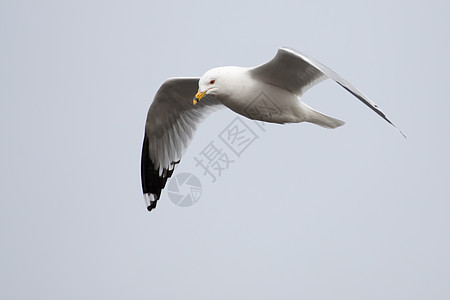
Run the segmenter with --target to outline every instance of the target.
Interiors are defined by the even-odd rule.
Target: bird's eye
[[[215,80],[211,80],[210,83],[210,84],[214,84],[215,82]]]

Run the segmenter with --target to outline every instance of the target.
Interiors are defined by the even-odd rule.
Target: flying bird
[[[230,66],[211,69],[199,78],[171,78],[166,80],[158,90],[149,109],[146,122],[141,161],[141,178],[144,197],[149,211],[155,208],[165,185],[192,139],[199,124],[208,116],[219,109],[227,107],[233,111],[250,119],[280,124],[289,123],[310,122],[326,128],[335,128],[345,124],[344,122],[318,112],[300,100],[301,96],[311,87],[328,78],[333,80],[361,101],[405,136],[371,100],[350,83],[333,71],[319,62],[304,54],[289,48],[280,48],[273,59],[259,66],[251,68]],[[271,99],[279,109],[278,113],[256,113],[248,107],[259,94]]]

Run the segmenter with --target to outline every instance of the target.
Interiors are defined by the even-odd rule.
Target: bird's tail
[[[330,128],[332,129],[336,128],[345,124],[345,122],[338,119],[327,116],[315,110],[306,104],[302,102],[301,103],[302,113],[304,114],[303,116],[306,122],[308,122],[313,123],[326,128]]]

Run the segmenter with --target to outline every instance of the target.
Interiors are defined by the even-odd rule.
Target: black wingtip
[[[157,202],[159,200],[159,196],[155,194],[151,193],[144,193],[144,198],[147,208],[148,211],[150,211],[155,208],[156,208]]]
[[[382,117],[391,125],[406,139],[407,139],[407,136],[393,123],[383,114]]]
[[[365,98],[358,94],[353,91],[349,88],[343,84],[339,82],[336,82],[349,92],[365,104],[391,125],[406,139],[407,139],[406,135],[392,122],[390,121],[377,105],[366,100]]]
[[[161,175],[158,170],[155,169],[155,166],[150,157],[149,150],[149,139],[145,135],[143,144],[141,162],[141,178],[142,188],[148,211],[151,211],[156,208],[157,202],[159,199],[163,188],[164,188],[168,178],[172,175],[175,166],[179,161],[171,163],[172,170],[164,169]]]

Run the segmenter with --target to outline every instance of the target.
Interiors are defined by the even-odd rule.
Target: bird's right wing
[[[300,97],[310,88],[316,84],[328,78],[333,80],[357,98],[394,127],[404,136],[405,136],[385,115],[377,105],[373,102],[359,90],[349,82],[332,70],[316,60],[298,51],[288,48],[280,48],[273,59],[266,63],[249,70],[251,76],[266,83],[278,86],[282,88],[290,91]]]
[[[148,210],[155,208],[157,201],[160,197],[161,191],[164,187],[168,178],[172,175],[173,170],[188,146],[194,135],[198,124],[213,112],[222,107],[214,98],[207,98],[194,106],[192,102],[197,91],[199,78],[172,78],[165,81],[156,94],[148,112],[145,128],[145,133],[142,151],[141,164],[141,177],[142,187]]]

